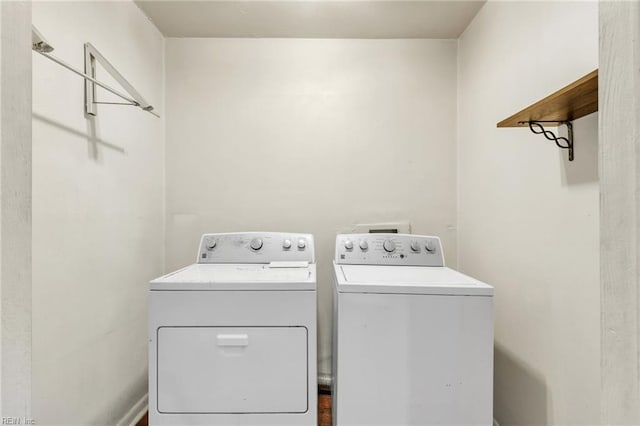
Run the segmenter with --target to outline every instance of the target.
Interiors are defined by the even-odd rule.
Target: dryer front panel
[[[157,329],[157,366],[158,412],[170,414],[191,413],[226,414],[277,413],[305,413],[308,409],[308,332],[306,327],[296,326],[286,327],[161,327]]]

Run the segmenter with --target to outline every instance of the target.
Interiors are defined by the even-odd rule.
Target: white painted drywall
[[[640,425],[640,387],[638,350],[640,337],[638,318],[638,256],[639,248],[638,183],[640,179],[639,159],[640,151],[640,49],[640,2],[601,2],[600,7],[599,130],[599,153],[601,194],[600,213],[602,322],[601,327],[602,349],[602,389],[601,424],[614,425]]]
[[[18,419],[22,422],[31,418],[31,357],[32,353],[31,336],[32,295],[31,232],[32,225],[31,182],[32,159],[31,150],[31,2],[0,2],[0,314],[0,414],[3,418]]]
[[[495,417],[502,424],[557,425],[599,424],[600,372],[599,222],[599,194],[597,152],[597,113],[575,122],[575,162],[567,163],[566,155],[550,142],[526,129],[496,129],[496,123],[598,67],[598,2],[514,2],[488,2],[459,40],[458,129],[458,241],[459,265],[463,271],[495,285]]]
[[[147,283],[163,271],[163,213],[164,121],[134,107],[100,105],[97,118],[88,120],[84,116],[84,84],[82,79],[35,53],[33,57],[33,395],[34,415],[38,424],[113,424],[145,394],[147,389]],[[164,39],[132,1],[119,2],[33,2],[33,22],[55,48],[54,54],[77,68],[84,68],[83,44],[90,41],[139,91],[164,117]],[[98,89],[98,100],[120,100]],[[99,66],[98,79],[111,81]]]
[[[167,270],[172,270],[193,262],[201,233],[252,230],[310,232],[316,236],[319,289],[319,372],[330,372],[330,342],[332,269],[335,233],[349,230],[352,224],[410,220],[413,232],[441,235],[449,264],[455,266],[455,169],[456,41],[441,40],[167,39],[167,117],[166,194]]]

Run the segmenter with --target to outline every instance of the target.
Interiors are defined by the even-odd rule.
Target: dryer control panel
[[[197,263],[205,264],[210,263],[248,263],[259,264],[275,262],[300,262],[315,263],[314,240],[312,234],[265,232],[246,232],[242,233],[228,233],[204,234],[201,238],[198,253]]]
[[[383,233],[368,233],[366,234],[340,234],[336,237],[335,260],[336,264],[386,265],[409,266],[444,266],[444,261],[441,243],[439,237],[407,234]]]

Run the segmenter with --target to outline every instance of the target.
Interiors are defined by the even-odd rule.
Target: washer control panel
[[[303,262],[314,263],[315,259],[313,235],[309,234],[281,233],[271,232],[246,232],[244,233],[230,233],[204,234],[201,238],[198,253],[197,263],[260,263],[283,262]]]
[[[336,239],[335,262],[339,264],[384,265],[413,266],[444,266],[444,261],[441,243],[439,237],[405,234],[397,234],[369,233],[367,234],[339,234]]]

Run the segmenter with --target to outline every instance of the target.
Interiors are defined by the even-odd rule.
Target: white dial
[[[292,243],[290,239],[285,239],[282,245],[284,249],[290,249],[292,245]]]
[[[255,238],[251,240],[250,245],[251,248],[256,251],[262,248],[263,244],[263,243],[262,239],[258,238]]]
[[[206,248],[209,250],[211,250],[215,248],[217,244],[217,242],[215,239],[211,239],[206,242]]]
[[[428,240],[425,244],[425,246],[426,250],[430,252],[434,252],[436,250],[436,246],[434,242],[430,240]]]
[[[353,248],[353,242],[350,240],[345,240],[344,245],[344,247],[348,250],[352,250]]]
[[[383,247],[385,251],[390,253],[396,250],[396,245],[394,241],[390,240],[385,240],[383,244]]]
[[[412,242],[411,240],[410,246],[412,250],[412,251],[417,252],[419,251],[420,247],[418,242],[414,240]]]
[[[297,245],[299,249],[304,249],[306,246],[306,240],[301,238],[300,240],[299,238]]]
[[[366,240],[362,240],[359,242],[359,246],[362,251],[366,251],[368,248],[368,244]]]

